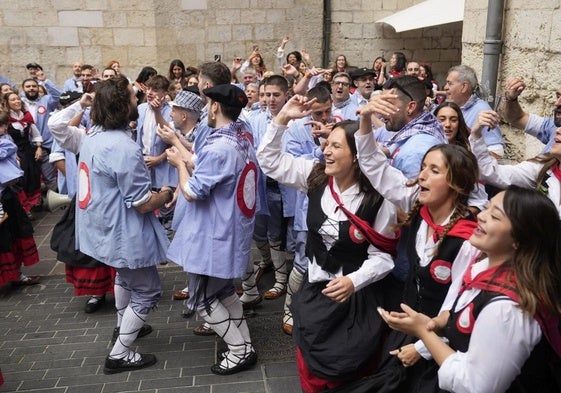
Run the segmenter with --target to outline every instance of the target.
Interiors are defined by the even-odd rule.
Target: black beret
[[[363,68],[359,68],[351,72],[350,77],[351,75],[352,80],[354,80],[364,76],[374,76],[376,75],[373,69],[364,67]]]
[[[27,69],[34,68],[36,68],[40,70],[44,70],[43,69],[38,63],[28,63],[26,66]]]
[[[203,90],[204,95],[215,101],[232,107],[243,108],[247,105],[248,99],[246,95],[243,90],[234,85],[230,84],[220,84],[207,89]]]
[[[73,103],[78,100],[82,97],[82,93],[81,92],[73,91],[68,91],[61,94],[59,101],[62,106],[66,106]]]

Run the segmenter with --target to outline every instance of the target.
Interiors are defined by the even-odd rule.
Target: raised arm
[[[373,114],[382,115],[386,115],[395,110],[394,106],[385,99],[396,96],[393,94],[386,93],[381,95],[373,97],[370,102],[361,109],[359,130],[355,136],[357,146],[358,160],[361,170],[371,183],[374,188],[384,197],[404,211],[409,211],[416,197],[418,187],[411,187],[407,186],[408,180],[406,176],[399,170],[389,165],[386,156],[378,147],[372,129],[372,122],[371,117]]]
[[[525,90],[526,86],[523,80],[519,78],[510,78],[506,80],[505,89],[505,110],[504,114],[507,121],[516,128],[524,130],[529,120],[529,113],[524,111],[521,107],[518,101],[519,95]]]

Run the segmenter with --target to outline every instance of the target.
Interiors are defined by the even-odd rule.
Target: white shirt
[[[281,141],[283,132],[288,127],[276,125],[272,122],[267,126],[267,130],[257,151],[257,157],[261,168],[266,175],[286,185],[294,187],[303,192],[307,192],[307,178],[317,161],[294,156],[281,152]],[[370,244],[368,248],[368,257],[359,269],[347,275],[352,281],[357,291],[368,285],[385,277],[394,267],[393,259],[389,254],[382,252]],[[326,187],[321,199],[322,209],[328,218],[324,223],[320,230],[326,246],[328,250],[338,238],[338,229],[329,224],[329,220],[346,221],[347,217],[340,209],[336,209],[337,205],[328,187]],[[378,232],[387,237],[395,237],[391,228],[397,221],[397,214],[395,206],[384,199],[372,227]],[[352,212],[356,212],[362,200],[363,195],[358,192],[358,184],[353,185],[342,194],[334,181],[334,189],[339,195],[346,208]],[[314,260],[309,263],[309,282],[316,282],[327,281],[343,276],[341,268],[336,274],[331,274],[323,270]]]
[[[441,389],[458,393],[470,393],[479,392],[500,393],[506,391],[520,371],[535,346],[540,341],[542,334],[538,322],[531,316],[521,310],[516,302],[506,299],[490,303],[482,309],[474,324],[467,352],[457,352],[447,358],[442,364],[438,372],[439,385]],[[468,289],[460,295],[455,311],[462,310],[480,293],[480,289]],[[488,260],[485,259],[472,265],[472,277],[488,268]]]

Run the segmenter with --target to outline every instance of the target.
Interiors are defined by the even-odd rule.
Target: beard
[[[561,127],[561,106],[559,106],[555,108],[553,115],[554,121],[554,125],[557,127]]]
[[[24,93],[27,99],[32,101],[37,99],[39,95],[38,91],[33,92],[31,91]]]
[[[209,127],[214,128],[216,128],[216,118],[212,118],[212,116],[209,116],[207,119],[207,123]]]

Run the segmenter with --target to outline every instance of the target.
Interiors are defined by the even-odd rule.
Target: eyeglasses
[[[409,92],[408,92],[394,79],[389,79],[384,83],[383,88],[384,89],[389,90],[395,87],[396,88],[408,97],[411,101],[415,101]]]
[[[336,85],[340,85],[344,87],[349,87],[350,85],[350,83],[341,81],[333,81],[332,84],[338,86]]]

